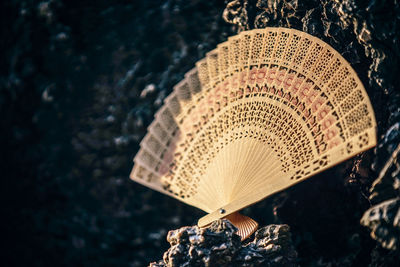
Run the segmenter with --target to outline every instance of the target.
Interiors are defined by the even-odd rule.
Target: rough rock
[[[220,266],[232,262],[233,258],[232,258],[240,247],[240,238],[233,233],[237,230],[233,225],[226,221],[216,221],[208,228],[203,229],[196,226],[192,227],[185,227],[168,233],[167,240],[172,247],[165,253],[163,258],[167,266]]]
[[[395,148],[391,146],[388,138],[392,132],[399,129],[393,129],[391,128],[386,135],[383,141],[378,148],[379,153],[384,147],[387,152],[394,150],[382,168],[377,179],[374,182],[370,190],[370,198],[371,202],[376,204],[366,211],[361,219],[361,224],[371,229],[371,237],[375,239],[385,248],[393,250],[399,250],[400,242],[400,166],[398,162],[398,155],[400,151],[400,144]],[[380,164],[376,162],[375,168]]]
[[[385,163],[385,165],[381,167],[378,178],[374,181],[370,189],[370,194],[369,199],[372,201],[370,202],[376,204],[386,200],[400,197],[400,166],[398,161],[400,150],[400,144],[398,143],[397,147],[390,155]],[[378,148],[378,153],[383,147],[383,143],[388,145],[388,141],[384,142],[380,144]],[[387,135],[391,135],[390,134],[394,129],[389,129]],[[393,150],[387,146],[385,147],[390,150],[386,152]],[[378,165],[374,165],[375,167]],[[400,130],[396,129],[398,131]]]
[[[151,263],[150,267],[157,267],[166,266],[170,267],[179,266],[246,266],[250,267],[261,266],[296,266],[296,259],[297,255],[295,251],[291,239],[288,225],[270,225],[260,229],[256,232],[254,240],[245,244],[240,243],[240,237],[235,234],[237,230],[229,221],[225,220],[214,221],[208,228],[200,228],[197,226],[184,227],[169,232],[167,239],[171,246],[164,254],[163,260]]]
[[[257,230],[253,241],[248,243],[242,247],[236,260],[238,266],[297,266],[297,253],[294,248],[291,237],[290,229],[288,225],[269,225]]]
[[[370,228],[371,230],[371,237],[375,239],[382,244],[383,247],[394,250],[398,250],[400,243],[400,198],[394,198],[375,205],[365,212],[361,220],[361,224]]]
[[[247,9],[248,1],[246,0],[236,0],[229,2],[224,10],[223,15],[224,20],[229,23],[236,25],[238,27],[238,31],[248,30],[249,29],[248,24],[248,14]]]
[[[371,232],[371,237],[375,239],[380,243],[382,247],[392,250],[400,257],[400,173],[399,155],[400,151],[400,117],[399,112],[400,108],[399,93],[391,93],[395,96],[389,102],[390,117],[386,120],[389,128],[381,138],[376,151],[376,156],[372,168],[379,173],[377,179],[371,185],[369,198],[373,206],[366,211],[361,219],[361,224],[369,228]],[[376,251],[375,254],[380,253]]]

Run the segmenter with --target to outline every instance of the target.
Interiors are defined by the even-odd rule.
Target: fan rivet
[[[222,207],[219,211],[220,214],[224,214],[226,212],[224,208],[223,210]]]

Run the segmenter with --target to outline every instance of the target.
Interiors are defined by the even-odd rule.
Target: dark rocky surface
[[[370,194],[369,198],[374,205],[366,211],[361,219],[361,224],[371,229],[371,237],[375,239],[385,248],[398,252],[400,244],[400,167],[398,160],[400,149],[400,145],[397,141],[397,148],[389,141],[393,131],[398,131],[398,123],[388,130],[383,142],[379,145],[377,150],[379,154],[389,155],[382,167],[381,165],[377,160],[373,166],[375,169],[379,168],[380,170],[378,178],[374,181],[370,189]]]
[[[203,213],[182,203],[136,184],[128,178],[139,142],[163,99],[198,59],[233,33],[221,17],[224,3],[211,3],[204,1],[37,1],[1,1],[1,66],[0,87],[1,133],[2,195],[5,203],[4,238],[7,248],[6,261],[13,265],[46,266],[89,266],[96,265],[143,266],[160,257],[169,244],[164,241],[168,230],[195,223]]]
[[[382,244],[383,247],[389,249],[394,250],[398,250],[400,242],[400,198],[395,198],[383,202],[378,204],[367,210],[361,220],[361,223],[371,229],[371,236]]]
[[[150,267],[169,266],[169,267],[186,266],[244,266],[248,267],[263,266],[297,266],[296,261],[297,254],[293,246],[288,225],[269,225],[258,230],[255,234],[254,241],[241,243],[239,235],[233,234],[238,230],[227,220],[214,221],[208,228],[200,228],[196,226],[190,227],[184,227],[169,232],[167,239],[171,246],[164,254],[163,260],[156,262],[150,264]]]
[[[353,66],[369,93],[377,117],[379,138],[378,147],[247,209],[243,212],[263,225],[284,223],[290,225],[294,247],[298,254],[297,263],[303,266],[394,266],[400,261],[399,249],[387,249],[384,240],[392,239],[396,225],[387,223],[384,216],[375,217],[366,224],[378,238],[374,241],[370,236],[370,229],[361,225],[360,220],[367,210],[381,207],[385,201],[399,197],[397,157],[385,175],[380,174],[400,142],[399,42],[400,6],[398,0],[318,0],[262,0],[236,1],[230,5],[221,1],[180,0],[160,1],[43,1],[1,1],[1,38],[0,83],[2,196],[4,201],[3,238],[7,248],[4,262],[11,266],[98,265],[143,266],[159,258],[169,245],[164,241],[169,230],[192,224],[204,213],[129,181],[128,176],[139,142],[163,99],[198,59],[228,37],[242,30],[270,26],[284,26],[303,30],[322,39],[341,53]],[[389,214],[398,214],[391,205]],[[373,229],[390,229],[377,232]]]

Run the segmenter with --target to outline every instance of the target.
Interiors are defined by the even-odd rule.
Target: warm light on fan
[[[376,145],[376,124],[372,107],[365,89],[349,63],[334,49],[319,39],[300,31],[283,28],[267,28],[243,32],[230,38],[212,51],[191,70],[166,99],[163,107],[156,113],[155,118],[141,144],[141,148],[135,158],[131,178],[135,181],[210,213],[199,220],[199,226],[204,226],[219,218],[228,217],[239,229],[238,233],[244,239],[257,228],[257,222],[236,212],[268,196],[293,185]]]

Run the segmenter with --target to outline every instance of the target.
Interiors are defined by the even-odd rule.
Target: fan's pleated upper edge
[[[347,61],[329,45],[317,38],[298,30],[282,28],[266,28],[243,32],[220,44],[205,57],[197,62],[195,67],[185,75],[185,79],[176,85],[172,93],[166,98],[164,106],[156,113],[154,122],[149,126],[148,133],[141,143],[141,148],[134,160],[135,164],[131,174],[132,179],[146,186],[211,213],[198,222],[201,226],[234,212],[320,172],[376,145],[376,125],[374,113],[366,91],[355,72]],[[206,167],[192,170],[188,162],[196,162],[195,154],[188,153],[199,144],[204,146],[210,126],[218,127],[223,118],[235,118],[241,114],[261,114],[263,104],[266,111],[262,116],[266,117],[273,112],[283,112],[278,115],[296,121],[298,129],[303,130],[298,142],[305,142],[314,136],[299,121],[296,114],[302,102],[292,110],[284,105],[285,97],[300,97],[300,90],[289,96],[292,86],[285,91],[283,85],[277,76],[269,86],[267,80],[249,86],[252,93],[236,91],[234,75],[242,75],[248,82],[243,88],[250,84],[253,70],[259,74],[275,71],[289,80],[292,74],[299,80],[302,74],[306,74],[298,87],[310,95],[314,93],[327,100],[320,107],[334,107],[327,116],[335,115],[334,111],[343,112],[334,123],[343,127],[339,134],[345,134],[352,126],[355,134],[349,137],[343,137],[343,142],[314,157],[315,151],[311,152],[305,163],[289,167],[285,173],[277,169],[285,169],[285,157],[289,152],[279,146],[285,146],[294,151],[297,144],[293,140],[290,147],[271,131],[255,141],[249,135],[258,135],[263,131],[268,132],[269,123],[264,129],[249,124],[233,131],[241,142],[233,142],[232,133],[229,145],[211,143],[214,147],[205,147],[202,151],[218,151],[208,157]],[[267,183],[269,178],[254,180],[250,176],[241,185],[237,172],[231,171],[236,181],[231,181],[231,176],[210,178],[207,174],[220,174],[222,170],[231,168],[225,159],[230,159],[229,163],[242,166],[245,161],[260,178],[264,171],[271,170],[272,186]],[[344,79],[356,84],[354,88],[350,87],[345,95],[336,89],[346,83],[339,79],[341,72],[345,72]],[[305,47],[304,61],[296,65],[295,61],[304,53],[301,49],[294,46],[298,37],[298,44]],[[252,57],[252,55],[268,55],[275,56],[280,53],[281,57],[269,58],[268,62],[261,57]],[[333,124],[315,135],[324,135],[333,128]],[[252,155],[266,158],[258,163],[251,159]],[[318,100],[310,100],[303,110],[312,107]],[[258,37],[263,38],[262,49],[256,48]],[[256,93],[254,87],[261,91],[260,84],[265,84],[265,93]],[[350,106],[352,98],[361,99],[355,106]],[[224,106],[223,97],[228,90],[228,103]],[[303,114],[304,124],[311,123],[311,119]],[[331,92],[329,85],[334,82],[338,84]],[[263,146],[266,144],[276,147],[270,151]],[[223,215],[218,212],[219,207],[228,211]],[[307,90],[308,78],[312,83],[312,89]],[[318,64],[323,66],[324,60],[328,60],[324,69],[319,68]],[[319,48],[319,52],[316,56],[311,50]],[[330,55],[330,60],[323,58],[323,53]],[[339,67],[328,75],[336,63]],[[284,61],[291,56],[293,61],[288,63]],[[203,114],[210,117],[201,122]],[[313,76],[321,79],[316,81],[309,79]],[[311,117],[321,110],[316,107],[316,113],[311,113]],[[355,128],[365,122],[367,126]],[[194,130],[192,122],[198,122]],[[240,156],[244,159],[241,161],[235,158]],[[322,87],[323,77],[327,79]],[[233,91],[235,97],[229,97]],[[246,137],[242,132],[249,132]],[[241,89],[240,80],[237,86]],[[267,162],[271,162],[270,170]],[[251,108],[255,113],[249,113]],[[225,111],[229,114],[223,117]],[[178,149],[185,147],[186,151]],[[275,47],[268,47],[273,43]],[[253,188],[247,184],[253,184]],[[308,66],[306,60],[310,61]]]

